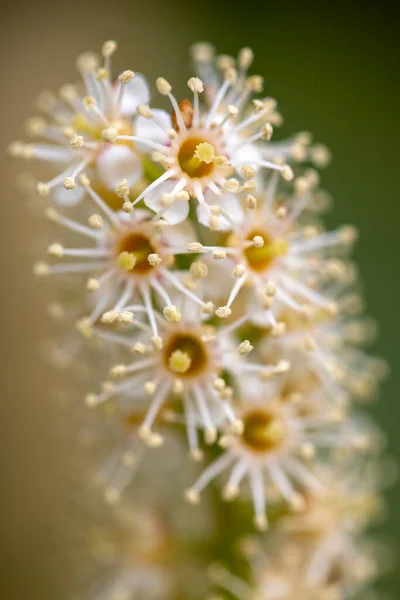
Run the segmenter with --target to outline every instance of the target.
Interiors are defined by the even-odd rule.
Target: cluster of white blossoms
[[[317,169],[329,163],[329,151],[304,131],[286,140],[273,141],[274,128],[283,123],[275,99],[263,96],[263,78],[249,73],[254,53],[244,47],[236,57],[217,55],[212,45],[201,43],[191,49],[196,72],[175,96],[171,83],[159,76],[155,89],[170,103],[169,110],[155,108],[145,76],[126,69],[114,79],[110,67],[117,44],[108,40],[100,54],[84,53],[76,61],[82,83],[62,86],[58,95],[43,93],[38,106],[46,115],[28,120],[27,130],[41,141],[12,143],[10,155],[48,164],[39,171],[49,177],[35,185],[46,204],[45,213],[55,230],[45,258],[34,265],[35,275],[56,280],[60,300],[50,306],[51,315],[64,318],[69,334],[67,343],[57,342],[60,357],[71,375],[87,360],[85,405],[90,409],[84,425],[108,452],[87,478],[114,508],[144,486],[135,475],[145,473],[147,509],[156,502],[152,463],[166,464],[164,477],[169,478],[174,468],[185,474],[183,445],[174,442],[184,431],[190,458],[199,463],[192,479],[164,498],[191,520],[200,508],[178,508],[179,498],[185,497],[192,505],[216,503],[215,516],[229,510],[225,543],[221,526],[215,548],[232,544],[232,532],[242,537],[253,524],[236,516],[249,506],[260,537],[243,574],[218,565],[210,569],[211,579],[220,591],[242,600],[344,600],[364,591],[376,574],[379,554],[366,538],[365,531],[381,512],[376,464],[384,446],[382,435],[360,408],[360,402],[375,396],[386,369],[384,362],[365,353],[363,348],[374,334],[374,324],[364,317],[356,269],[349,256],[358,233],[348,225],[326,232],[320,215],[326,207],[328,195],[321,189]],[[154,549],[147,538],[139,550],[140,535],[127,551],[119,578],[95,597],[124,600],[132,597],[176,599],[184,588],[165,584],[163,562],[170,546]],[[196,558],[211,563],[230,556],[215,555]],[[201,585],[184,598],[202,599]],[[199,547],[177,550],[174,559]]]

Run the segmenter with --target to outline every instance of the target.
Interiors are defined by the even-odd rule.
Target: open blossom
[[[239,600],[294,600],[347,600],[364,591],[376,577],[376,557],[372,548],[358,547],[347,560],[332,561],[329,570],[310,573],[310,552],[306,542],[300,540],[296,541],[284,536],[277,536],[273,537],[273,543],[267,544],[267,548],[257,548],[257,555],[251,557],[250,563],[251,577],[251,584],[219,565],[214,565],[210,570],[211,579],[220,589],[225,590]]]
[[[283,204],[278,202],[277,190],[278,180],[273,173],[267,184],[256,189],[252,195],[242,198],[228,194],[221,197],[212,217],[214,225],[213,229],[227,231],[220,245],[201,245],[200,252],[218,259],[222,269],[228,270],[232,275],[232,285],[226,299],[225,312],[229,315],[233,304],[242,289],[247,289],[249,315],[253,323],[277,327],[277,314],[276,305],[300,312],[316,307],[322,310],[335,312],[335,289],[329,289],[326,283],[327,277],[345,279],[347,275],[346,265],[334,259],[336,253],[346,250],[356,240],[353,228],[346,226],[331,232],[319,232],[316,227],[299,225],[299,217],[307,206],[313,185],[308,177],[297,178],[293,195]],[[200,206],[200,221],[210,223],[210,218]]]
[[[328,311],[319,308],[302,313],[289,310],[283,306],[278,311],[280,322],[284,324],[285,334],[277,338],[266,334],[260,343],[259,351],[264,360],[287,358],[293,367],[287,376],[288,386],[292,388],[297,381],[300,391],[304,389],[309,392],[317,385],[322,385],[329,399],[336,404],[347,404],[353,399],[369,399],[375,395],[379,384],[387,372],[386,363],[381,359],[367,354],[363,348],[375,334],[376,326],[371,320],[358,315],[346,314],[346,305],[351,296],[343,294],[342,298],[337,298],[338,315],[333,315]]]
[[[130,71],[125,71],[113,82],[111,71],[111,60],[116,48],[116,42],[108,41],[103,45],[102,52],[105,64],[100,65],[100,58],[92,52],[86,52],[78,58],[77,65],[82,77],[82,84],[78,86],[67,84],[61,87],[58,97],[50,92],[43,93],[39,101],[39,107],[47,117],[35,117],[28,121],[28,132],[44,141],[32,143],[15,142],[10,149],[12,155],[51,164],[59,171],[50,181],[38,183],[37,190],[43,197],[52,193],[56,203],[69,205],[79,202],[85,194],[85,189],[76,185],[76,178],[84,171],[88,171],[99,191],[106,193],[116,187],[122,178],[127,178],[130,188],[142,178],[143,170],[139,155],[131,143],[113,143],[114,131],[132,135],[137,106],[149,101],[149,90],[144,76]],[[110,194],[112,201],[116,197]]]
[[[303,509],[304,503],[301,491],[305,490],[312,495],[320,492],[322,485],[306,461],[315,455],[317,448],[327,448],[351,445],[352,434],[340,428],[344,416],[335,411],[311,413],[303,409],[303,398],[294,395],[282,396],[283,386],[282,378],[272,381],[263,382],[252,379],[241,378],[240,385],[239,415],[243,424],[242,431],[237,435],[227,435],[222,438],[220,444],[226,448],[222,455],[206,469],[194,485],[187,492],[187,498],[194,503],[198,503],[200,492],[216,477],[225,470],[230,470],[228,481],[224,489],[224,497],[229,500],[237,497],[243,478],[248,479],[255,515],[255,522],[258,527],[264,530],[267,526],[266,505],[268,496],[267,485],[274,490],[296,510]],[[307,409],[307,398],[304,402]]]
[[[183,412],[191,455],[198,459],[200,455],[197,427],[204,429],[206,443],[212,443],[216,440],[217,430],[223,423],[229,423],[229,429],[241,430],[242,424],[237,418],[231,405],[232,389],[220,375],[227,372],[235,379],[245,373],[251,373],[256,377],[273,377],[282,373],[288,368],[285,361],[269,365],[257,364],[243,358],[253,349],[248,342],[236,345],[231,335],[238,323],[217,329],[207,324],[208,314],[198,304],[188,301],[183,303],[177,300],[174,311],[164,312],[166,319],[156,312],[156,317],[159,327],[159,337],[151,337],[151,327],[141,324],[143,335],[138,337],[137,331],[130,337],[128,325],[124,334],[105,331],[95,326],[94,333],[107,340],[131,348],[139,358],[127,365],[116,365],[111,372],[114,377],[124,377],[123,382],[107,383],[100,395],[89,394],[86,399],[89,405],[96,406],[116,397],[128,397],[134,405],[136,389],[142,389],[149,399],[147,410],[139,430],[139,436],[149,445],[158,445],[162,440],[159,434],[152,431],[160,410],[167,405],[170,398],[176,395]]]
[[[267,121],[270,114],[268,102],[260,100],[250,103],[251,95],[262,91],[262,79],[257,76],[242,79],[242,74],[231,68],[225,71],[223,80],[212,105],[208,107],[201,103],[199,97],[207,91],[201,79],[193,77],[188,80],[188,86],[193,95],[193,101],[185,98],[179,103],[173,94],[171,84],[163,78],[156,79],[158,91],[170,99],[173,111],[171,117],[167,112],[146,106],[139,106],[134,135],[118,134],[114,141],[133,141],[140,150],[149,152],[152,159],[164,168],[164,172],[134,199],[133,205],[143,199],[148,207],[157,212],[163,209],[165,198],[169,198],[171,204],[177,201],[177,195],[184,189],[208,212],[207,198],[210,193],[218,198],[225,191],[236,192],[253,189],[255,176],[265,169],[278,171],[284,179],[290,180],[293,176],[292,170],[279,156],[274,160],[265,160],[255,142],[262,139],[266,144],[272,135],[272,125]],[[178,204],[181,221],[187,217],[187,206]],[[236,103],[225,105],[225,101],[234,92]],[[244,92],[237,96],[235,91],[239,80]]]
[[[90,327],[99,319],[108,324],[115,322],[129,323],[133,320],[135,310],[145,311],[150,322],[154,336],[158,336],[158,326],[154,315],[152,293],[154,292],[164,309],[170,311],[174,309],[166,288],[171,287],[203,306],[206,304],[182,284],[180,277],[175,275],[171,268],[174,262],[174,255],[186,253],[187,242],[193,237],[190,225],[186,223],[173,228],[156,218],[152,218],[152,213],[146,210],[140,210],[127,214],[122,211],[114,212],[94,190],[86,176],[82,174],[80,182],[95,206],[102,214],[93,213],[89,218],[89,226],[65,217],[53,208],[47,209],[47,215],[51,221],[80,235],[85,241],[89,240],[92,244],[68,248],[57,242],[50,245],[48,249],[49,255],[60,260],[57,265],[40,262],[35,265],[35,273],[40,276],[74,274],[84,289],[94,294],[94,300],[90,315],[80,321],[80,327],[90,335]],[[125,181],[119,187],[118,194],[128,198],[128,189]],[[89,275],[86,284],[78,276],[85,273]]]

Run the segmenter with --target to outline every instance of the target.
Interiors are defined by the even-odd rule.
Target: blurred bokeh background
[[[357,224],[362,235],[356,253],[365,285],[369,312],[377,318],[382,332],[374,350],[389,360],[393,373],[384,387],[379,403],[370,409],[388,435],[391,454],[400,456],[400,377],[398,364],[400,331],[399,307],[400,303],[400,192],[397,178],[400,134],[398,65],[399,61],[398,19],[389,2],[310,3],[290,1],[236,2],[220,0],[213,2],[111,0],[60,1],[16,0],[2,4],[0,19],[1,79],[1,146],[3,152],[10,141],[22,137],[22,123],[35,112],[34,99],[43,88],[58,89],[62,83],[75,80],[75,55],[86,49],[98,50],[105,39],[116,39],[120,43],[115,64],[118,70],[129,68],[146,73],[151,80],[162,74],[183,90],[190,74],[187,48],[193,41],[210,40],[221,52],[235,54],[241,46],[248,45],[255,49],[256,59],[253,71],[265,75],[266,93],[278,99],[287,134],[305,128],[330,147],[335,160],[323,174],[323,186],[331,191],[337,203],[327,219],[330,226],[345,222]],[[65,549],[61,523],[71,524],[67,472],[70,449],[53,425],[55,410],[49,394],[56,376],[41,363],[36,350],[40,340],[50,333],[50,324],[44,312],[45,291],[32,280],[31,265],[38,255],[36,242],[44,226],[27,211],[16,190],[14,176],[18,169],[6,159],[1,161],[0,247],[1,281],[0,317],[2,390],[1,399],[1,469],[2,509],[0,529],[4,598],[58,598],[70,574],[62,557]],[[390,492],[391,515],[381,534],[400,539],[399,486]],[[400,575],[398,570],[385,581],[385,588],[400,598]]]

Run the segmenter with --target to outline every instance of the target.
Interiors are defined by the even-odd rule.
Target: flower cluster
[[[110,65],[117,43],[108,40],[98,56],[87,52],[76,61],[83,80],[79,85],[62,85],[58,95],[42,94],[38,106],[46,116],[29,119],[27,129],[40,142],[14,142],[10,148],[11,155],[47,164],[48,179],[36,182],[36,192],[46,200],[45,214],[57,233],[47,249],[48,259],[35,262],[35,275],[56,280],[60,299],[51,305],[51,314],[65,319],[69,337],[62,349],[63,363],[72,375],[80,363],[89,365],[82,378],[89,386],[84,401],[90,411],[81,427],[90,431],[90,440],[103,448],[101,462],[87,479],[115,509],[123,496],[147,486],[146,506],[152,502],[154,460],[169,478],[174,469],[186,474],[181,432],[185,432],[190,458],[203,463],[192,481],[171,480],[174,492],[164,496],[174,509],[182,493],[195,506],[207,495],[207,511],[212,513],[209,486],[222,492],[212,500],[218,505],[236,499],[234,507],[250,506],[262,542],[252,542],[246,577],[216,565],[209,571],[216,586],[241,600],[346,599],[366,588],[377,573],[377,549],[366,540],[365,530],[381,511],[378,460],[383,447],[383,436],[360,408],[360,402],[375,396],[386,369],[384,362],[365,353],[364,347],[374,333],[374,324],[364,317],[357,271],[349,255],[358,233],[349,224],[326,232],[320,214],[327,204],[317,169],[329,163],[329,151],[306,131],[277,142],[271,138],[282,121],[275,99],[263,96],[263,78],[249,73],[254,53],[244,47],[235,58],[216,54],[212,45],[201,43],[191,49],[196,74],[188,79],[185,96],[176,97],[167,79],[158,77],[155,89],[171,103],[168,111],[155,107],[145,77],[128,69],[113,78]],[[169,577],[156,545],[161,535],[156,519],[148,523],[156,531],[134,537],[108,598],[128,598],[139,592],[142,598],[176,598]],[[235,523],[235,510],[229,507],[234,533],[242,536],[252,525]],[[232,534],[219,528],[222,547],[232,543]],[[191,520],[197,508],[187,508]]]

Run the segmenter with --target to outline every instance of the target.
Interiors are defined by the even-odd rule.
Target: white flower
[[[220,565],[213,565],[210,571],[211,580],[219,587],[229,592],[239,600],[246,600],[250,598],[261,600],[346,600],[363,591],[369,585],[376,575],[376,553],[374,549],[358,546],[354,548],[350,555],[336,557],[327,572],[322,569],[314,574],[310,572],[310,546],[313,542],[303,539],[294,540],[287,537],[278,535],[269,540],[264,546],[252,540],[249,544],[251,551],[249,558],[252,585],[230,572]]]
[[[290,180],[293,175],[291,169],[280,160],[265,160],[256,144],[258,140],[269,140],[272,134],[272,127],[268,121],[269,112],[261,101],[253,105],[250,101],[251,96],[262,89],[261,79],[257,76],[245,78],[233,68],[225,71],[223,81],[210,108],[199,103],[199,96],[206,91],[202,82],[197,76],[189,79],[188,86],[193,94],[193,103],[187,98],[178,103],[172,93],[170,84],[164,78],[158,78],[157,87],[160,93],[169,97],[173,110],[172,118],[166,112],[146,106],[140,107],[134,135],[120,134],[116,140],[134,141],[142,151],[150,152],[153,159],[164,167],[164,172],[140,194],[134,203],[138,202],[143,198],[147,205],[157,212],[163,209],[162,198],[168,193],[172,203],[176,202],[180,211],[180,220],[184,219],[187,214],[178,199],[184,190],[194,197],[205,210],[209,211],[206,198],[210,192],[218,197],[225,191],[236,193],[242,190],[251,190],[254,186],[254,178],[261,169],[273,169],[282,174],[283,178]],[[236,105],[225,102],[230,96],[235,100]],[[171,181],[172,185],[165,187],[165,181]]]
[[[295,188],[295,193],[287,201],[285,206],[277,205],[277,177],[273,173],[270,180],[249,198],[221,197],[218,205],[216,229],[228,230],[229,234],[223,245],[203,246],[202,252],[220,259],[221,269],[229,270],[232,275],[232,286],[225,303],[226,307],[230,309],[244,285],[248,289],[249,303],[248,308],[251,320],[255,323],[264,326],[277,326],[278,305],[300,312],[316,307],[329,312],[335,312],[335,288],[326,286],[326,277],[331,276],[333,280],[346,280],[347,275],[346,264],[337,272],[332,269],[332,252],[347,250],[355,238],[355,231],[347,226],[332,232],[320,232],[314,227],[300,225],[298,219],[309,201],[312,185],[305,177]],[[199,206],[199,220],[204,223],[210,222],[208,215]]]
[[[287,377],[289,386],[293,387],[293,382],[297,380],[300,390],[302,386],[308,391],[317,384],[323,386],[329,399],[337,405],[347,403],[353,398],[365,400],[375,395],[378,385],[387,372],[387,367],[383,360],[367,354],[362,348],[373,335],[376,328],[370,320],[356,315],[346,314],[345,309],[349,295],[344,293],[341,297],[337,297],[338,315],[331,315],[329,311],[318,309],[302,314],[287,308],[278,309],[279,321],[285,325],[285,335],[274,339],[270,334],[261,341],[260,353],[264,360],[278,360],[284,357],[292,363],[293,367]]]
[[[50,275],[73,274],[80,285],[83,284],[78,274],[89,273],[89,278],[86,283],[86,289],[94,295],[95,301],[89,316],[80,322],[80,327],[85,334],[90,336],[90,328],[100,317],[104,323],[132,323],[135,310],[147,314],[154,336],[158,336],[158,326],[154,314],[152,292],[166,310],[173,310],[173,305],[165,286],[174,288],[203,307],[205,303],[186,287],[171,269],[175,255],[185,253],[188,240],[194,238],[188,222],[175,227],[168,226],[146,210],[135,211],[129,214],[122,211],[114,212],[92,188],[88,179],[84,175],[79,179],[97,209],[101,210],[101,214],[92,214],[87,225],[63,216],[53,208],[47,209],[47,215],[50,220],[78,234],[92,242],[89,246],[67,248],[57,242],[50,245],[48,249],[49,255],[60,260],[58,264],[51,265],[44,262],[36,263],[34,270],[37,275]],[[120,188],[123,194],[128,193],[123,184]]]
[[[123,364],[117,365],[111,370],[113,377],[124,377],[122,383],[116,382],[97,395],[89,394],[89,405],[96,406],[116,397],[127,396],[135,406],[137,389],[143,390],[149,399],[146,413],[139,430],[139,435],[146,443],[153,445],[154,440],[160,441],[160,435],[153,432],[153,427],[160,410],[172,401],[171,410],[175,405],[179,411],[169,410],[171,420],[182,421],[181,414],[183,409],[183,421],[186,427],[190,451],[193,458],[197,459],[201,457],[197,431],[199,425],[205,432],[206,443],[214,443],[219,428],[228,422],[230,430],[238,431],[242,427],[231,406],[232,389],[221,376],[227,371],[233,380],[248,372],[258,376],[272,377],[282,372],[283,365],[259,365],[246,360],[235,344],[231,335],[237,323],[216,330],[205,322],[209,317],[197,303],[177,300],[172,316],[165,310],[163,316],[156,312],[155,317],[158,324],[159,336],[155,337],[148,325],[142,324],[143,335],[129,335],[129,325],[122,335],[95,327],[94,332],[104,339],[131,348],[138,358],[128,365]],[[133,393],[130,399],[130,389]]]
[[[267,528],[266,504],[268,495],[273,491],[283,497],[295,511],[304,507],[303,493],[314,495],[320,493],[322,485],[307,464],[314,456],[318,448],[325,448],[347,446],[351,443],[351,434],[346,431],[342,432],[340,423],[344,416],[334,411],[322,411],[311,414],[304,410],[302,398],[282,395],[283,389],[282,378],[262,383],[255,378],[240,378],[240,410],[238,414],[244,424],[241,434],[224,436],[220,442],[223,447],[227,447],[226,451],[205,470],[193,487],[187,491],[187,498],[194,503],[198,502],[200,492],[216,477],[224,470],[231,469],[228,482],[224,489],[224,495],[227,500],[235,498],[239,492],[240,484],[244,478],[248,478],[255,514],[255,524],[262,529]],[[269,493],[265,490],[268,481]],[[306,398],[304,404],[307,409]]]
[[[41,195],[46,196],[53,192],[56,203],[69,205],[79,202],[85,193],[84,188],[76,186],[75,180],[82,171],[90,169],[90,174],[97,186],[110,190],[114,188],[122,178],[126,178],[129,186],[133,185],[141,178],[143,169],[139,155],[131,143],[121,143],[116,141],[118,134],[132,134],[134,126],[133,121],[138,105],[149,101],[149,91],[144,77],[131,71],[122,72],[116,81],[111,80],[111,57],[116,48],[115,42],[106,42],[101,52],[105,62],[101,67],[99,57],[91,52],[84,53],[77,59],[77,66],[82,76],[83,86],[65,85],[60,89],[59,98],[48,91],[40,99],[39,106],[49,118],[35,117],[28,122],[28,132],[45,140],[31,145],[19,142],[12,144],[10,151],[14,155],[53,164],[61,170],[51,181],[38,183],[37,190]]]

